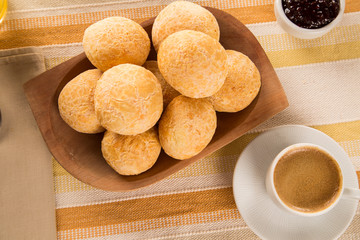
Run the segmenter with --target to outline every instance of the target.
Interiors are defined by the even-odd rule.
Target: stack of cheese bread
[[[86,29],[83,39],[83,45],[86,56],[96,68],[82,73],[66,84],[59,96],[58,103],[60,115],[67,124],[77,131],[90,134],[106,131],[101,146],[104,158],[114,170],[123,175],[135,175],[150,169],[157,160],[162,149],[171,157],[181,160],[190,158],[201,152],[210,142],[215,132],[217,124],[216,111],[225,112],[237,112],[248,106],[258,94],[261,83],[259,71],[251,60],[242,53],[231,50],[225,50],[219,42],[220,36],[220,29],[215,17],[206,9],[192,2],[176,1],[164,8],[155,19],[152,30],[152,42],[157,54],[157,61],[146,61],[150,51],[151,42],[147,33],[140,25],[129,19],[121,17],[109,17],[93,24]]]

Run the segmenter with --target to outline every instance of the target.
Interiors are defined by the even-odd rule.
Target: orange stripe
[[[345,3],[345,11],[343,12],[347,13],[360,11],[360,1],[358,0],[346,0]]]
[[[28,46],[38,46],[58,44],[67,44],[71,43],[82,42],[83,35],[85,30],[90,24],[81,24],[77,25],[72,25],[56,27],[48,27],[31,29],[27,29],[10,31],[6,31],[0,34],[0,43],[1,41],[0,49],[18,48]],[[136,19],[137,22],[141,22],[146,19]]]
[[[56,27],[48,27],[44,28],[30,29],[11,31],[4,32],[3,34],[0,34],[0,42],[2,43],[0,46],[1,49],[16,48],[28,46],[37,46],[57,44],[64,44],[76,42],[82,42],[82,37],[84,32],[88,25],[70,25],[72,26]]]
[[[272,5],[264,5],[262,6],[257,6],[241,8],[225,9],[224,11],[232,15],[242,22],[244,24],[249,24],[267,22],[275,21],[276,19],[274,13],[274,6]]]
[[[57,209],[57,220],[58,234],[61,239],[74,239],[74,235],[78,239],[97,237],[120,234],[138,231],[142,231],[167,227],[174,227],[193,224],[201,224],[227,220],[240,219],[241,217],[234,204],[231,187],[226,189],[211,190],[200,192],[181,194],[176,194],[164,196],[113,203],[72,208],[62,209]],[[360,183],[360,170],[357,173]],[[146,217],[144,217],[144,209],[146,209]],[[121,223],[121,227],[115,226]]]
[[[359,185],[360,187],[360,171],[355,172],[357,173]]]
[[[57,219],[57,227],[58,231],[80,228],[86,228],[99,226],[126,223],[159,218],[199,213],[211,212],[236,208],[232,194],[232,188],[218,189],[187,193],[174,194],[141,199],[129,200],[125,201],[85,206],[60,209],[56,209]]]
[[[97,237],[103,237],[111,235],[116,235],[133,232],[146,231],[162,228],[174,228],[180,226],[196,224],[207,224],[220,221],[237,220],[241,218],[239,213],[237,209],[233,209],[229,210],[224,210],[208,213],[193,214],[189,214],[173,217],[164,217],[160,219],[153,219],[142,221],[137,221],[129,223],[125,223],[114,225],[105,225],[89,228],[73,229],[62,231],[58,231],[58,238],[63,239],[72,239],[74,235],[78,237],[75,239],[85,239]],[[241,224],[242,228],[246,226],[244,222],[241,222],[238,226]]]
[[[6,20],[4,22],[0,27],[0,31],[7,31],[22,29],[33,29],[47,27],[74,25],[85,24],[91,24],[105,18],[115,16],[120,16],[132,19],[147,19],[156,15],[160,12],[161,8],[159,5],[154,7],[146,7],[139,9],[121,9],[109,11],[69,14],[50,16],[37,17]]]
[[[58,231],[63,231],[81,228],[85,228],[126,223],[148,220],[159,218],[179,216],[183,220],[172,221],[171,226],[175,226],[187,224],[195,224],[207,222],[204,218],[198,218],[196,217],[192,220],[188,220],[192,214],[201,213],[207,213],[224,210],[236,209],[232,193],[232,188],[219,189],[196,192],[177,194],[140,199],[79,207],[59,209],[56,210],[57,218],[57,227]],[[215,214],[218,220],[224,220],[241,218],[238,214],[226,216],[220,212]],[[136,225],[127,229],[121,229],[119,233],[124,232],[130,232],[136,230]],[[360,170],[357,173],[360,185]],[[143,213],[146,208],[146,214]]]

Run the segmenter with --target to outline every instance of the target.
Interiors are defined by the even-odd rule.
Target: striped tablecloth
[[[345,16],[339,26],[323,37],[313,40],[298,40],[285,33],[276,23],[273,8],[273,0],[204,0],[195,2],[203,5],[222,9],[239,19],[252,31],[262,45],[276,70],[289,99],[290,107],[254,130],[206,158],[188,167],[160,182],[145,188],[129,192],[118,193],[101,191],[78,181],[69,174],[53,159],[53,171],[55,180],[57,231],[59,239],[257,239],[258,237],[249,229],[236,208],[232,192],[232,175],[236,161],[243,148],[262,131],[274,126],[289,124],[301,124],[311,126],[331,136],[343,147],[350,157],[360,179],[360,0],[346,0]],[[119,15],[130,18],[138,22],[157,15],[162,8],[171,1],[139,0],[132,1],[128,0],[73,0],[69,1],[43,0],[9,0],[9,11],[5,20],[0,26],[0,49],[5,49],[36,46],[43,52],[47,70],[83,51],[81,43],[84,30],[91,24],[106,17]],[[360,239],[360,213],[359,208],[354,220],[341,239]]]

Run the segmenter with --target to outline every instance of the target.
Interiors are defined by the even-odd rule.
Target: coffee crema
[[[312,146],[302,146],[290,150],[281,157],[276,166],[274,173],[274,183],[276,191],[282,201],[290,208],[300,212],[311,213],[317,212],[325,209],[335,202],[341,193],[342,185],[342,177],[341,170],[336,160],[327,153],[320,149]]]

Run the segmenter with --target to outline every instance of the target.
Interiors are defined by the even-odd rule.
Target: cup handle
[[[360,189],[352,188],[346,188],[345,186],[343,193],[343,197],[347,199],[351,199],[360,200]]]

